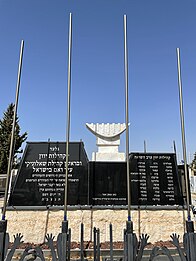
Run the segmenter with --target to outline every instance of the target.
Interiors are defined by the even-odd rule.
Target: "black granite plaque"
[[[25,150],[17,179],[13,188],[9,202],[9,205],[20,206],[47,206],[64,205],[65,164],[66,162],[66,143],[62,142],[28,142]],[[70,142],[69,147],[68,177],[68,205],[88,205],[88,159],[82,142]]]
[[[125,162],[89,162],[89,168],[90,174],[89,172],[90,184],[90,200],[89,200],[91,205],[126,205],[127,190],[126,179],[126,166]]]
[[[131,189],[131,204],[134,205],[144,206],[183,205],[182,192],[180,179],[178,173],[175,154],[135,153],[131,153],[130,156],[129,161]],[[93,205],[127,205],[127,177],[126,162],[89,162],[90,175],[89,173],[90,181],[90,203]]]
[[[183,165],[178,165],[178,175],[180,176],[180,180],[182,189],[182,193],[185,204],[186,206],[187,199],[186,201],[187,196],[186,187],[185,170],[185,166]],[[190,185],[189,174],[188,176],[188,187],[189,193],[191,190]],[[189,195],[189,200],[191,203],[191,194],[190,192]],[[187,164],[187,173],[189,173],[189,167]]]
[[[183,205],[182,192],[181,185],[176,162],[176,158],[175,154],[145,153],[130,153],[130,166],[131,192],[132,204],[135,205]]]
[[[66,144],[62,142],[29,142],[26,147],[16,181],[13,188],[9,202],[10,206],[64,206],[65,163],[66,156],[65,151]],[[82,142],[70,142],[69,147],[68,180],[68,205],[101,205],[108,206],[127,205],[127,177],[126,162],[88,162],[84,146]],[[148,206],[183,205],[183,198],[181,177],[178,173],[175,154],[169,153],[131,153],[129,159],[131,194],[131,205]]]

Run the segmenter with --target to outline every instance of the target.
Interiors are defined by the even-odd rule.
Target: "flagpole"
[[[178,76],[178,80],[179,94],[180,110],[181,128],[182,143],[183,151],[184,168],[185,174],[186,192],[187,210],[187,215],[188,221],[191,221],[190,207],[190,203],[189,194],[190,194],[189,187],[189,181],[187,167],[187,155],[186,150],[185,131],[184,117],[183,104],[183,99],[182,86],[181,71],[180,52],[180,48],[177,48],[176,50],[177,54],[177,58]]]
[[[67,119],[66,138],[66,161],[65,168],[66,166],[65,181],[65,185],[64,202],[64,221],[67,221],[67,202],[68,178],[68,169],[69,151],[69,147],[70,129],[70,102],[71,84],[71,58],[72,40],[72,15],[70,12],[69,23],[69,41],[68,60],[68,84],[67,103]]]
[[[144,139],[144,153],[148,152],[147,151],[146,139],[145,141]]]
[[[9,156],[7,172],[6,186],[5,191],[4,201],[2,213],[2,220],[5,220],[7,203],[8,197],[9,187],[10,183],[11,171],[13,162],[14,148],[14,138],[16,122],[17,112],[18,102],[20,86],[21,73],[22,69],[23,52],[24,48],[24,40],[21,41],[20,54],[18,72],[17,82],[16,91],[15,102],[14,107],[14,111],[12,127],[11,139],[10,143]]]
[[[124,61],[125,79],[125,100],[126,126],[126,161],[127,179],[127,194],[128,212],[128,220],[127,225],[129,229],[132,229],[131,220],[131,192],[130,183],[129,164],[129,127],[128,100],[128,60],[127,41],[127,17],[128,16],[124,15]]]

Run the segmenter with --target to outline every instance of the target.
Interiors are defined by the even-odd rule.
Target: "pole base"
[[[67,221],[63,221],[62,224],[62,233],[68,233],[68,221],[66,220]]]
[[[128,234],[133,233],[133,222],[131,221],[126,221],[126,229]]]
[[[194,225],[193,221],[186,221],[186,227],[187,233],[194,233]]]
[[[0,233],[6,233],[7,227],[7,220],[1,220],[0,223]]]

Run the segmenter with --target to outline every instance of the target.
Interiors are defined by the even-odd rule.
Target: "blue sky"
[[[67,73],[68,39],[68,32],[69,12],[73,13],[73,27],[71,105],[71,141],[83,140],[90,159],[92,151],[96,151],[96,139],[85,127],[86,122],[90,123],[125,122],[124,71],[123,15],[127,13],[128,25],[129,96],[130,142],[130,151],[143,151],[143,143],[146,139],[148,152],[168,152],[172,151],[173,140],[175,140],[180,160],[182,157],[177,74],[176,47],[180,47],[181,51],[182,74],[187,150],[188,160],[196,150],[196,104],[195,100],[196,94],[196,0],[88,0],[0,0],[0,119],[9,103],[14,102],[20,45],[20,41],[24,38],[25,44],[18,112],[22,131],[28,131],[28,141],[45,141],[49,138],[53,141],[65,141],[66,133]],[[122,135],[120,151],[125,151],[125,135]]]

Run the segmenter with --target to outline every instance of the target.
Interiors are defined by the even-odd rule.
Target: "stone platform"
[[[47,210],[8,210],[6,217],[8,221],[8,232],[10,235],[10,241],[13,242],[13,235],[17,233],[21,233],[24,235],[23,242],[43,243],[46,233],[56,235],[61,232],[61,226],[63,218],[63,210]],[[92,240],[93,235],[92,232],[94,226],[100,229],[100,236],[101,242],[109,241],[109,224],[112,223],[113,227],[113,242],[123,241],[123,230],[126,226],[127,214],[127,210],[118,210],[108,209],[110,210],[101,209],[97,210],[93,209],[94,210],[68,210],[68,218],[69,226],[72,230],[72,241],[80,242],[80,224],[84,222],[84,240],[87,241]],[[182,210],[140,210],[140,212],[134,210],[132,213],[132,218],[134,226],[134,231],[139,237],[139,233],[146,233],[150,235],[149,242],[153,243],[160,240],[165,241],[170,240],[170,236],[172,233],[176,233],[180,235],[180,241],[182,241],[182,236],[184,233],[185,225],[184,220],[186,217]]]

